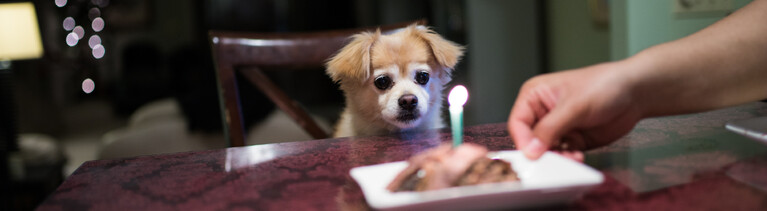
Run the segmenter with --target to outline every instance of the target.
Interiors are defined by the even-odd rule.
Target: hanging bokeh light
[[[91,49],[95,48],[96,45],[100,45],[101,44],[101,40],[100,36],[96,35],[92,35],[89,39],[88,42],[89,46]]]
[[[73,30],[73,34],[74,32],[77,36],[77,38],[78,40],[84,38],[85,34],[84,30],[82,26],[76,26]]]
[[[99,59],[103,58],[103,57],[105,53],[105,49],[103,45],[99,44],[98,44],[94,46],[92,50],[92,54],[94,58]]]
[[[104,20],[100,17],[96,17],[92,22],[92,28],[95,32],[99,32],[103,30],[104,28]]]
[[[62,7],[66,5],[67,4],[67,0],[54,0],[56,6],[58,7]]]
[[[70,32],[72,33],[68,33],[68,35],[66,37],[66,41],[67,45],[71,47],[76,45],[78,43],[79,39],[78,35],[74,32]]]
[[[89,10],[88,15],[89,19],[92,20],[101,16],[101,12],[100,12],[99,8],[94,7]]]
[[[95,88],[95,84],[93,80],[89,78],[86,78],[82,83],[82,89],[84,93],[89,94],[93,92]]]
[[[67,31],[72,31],[75,26],[75,22],[74,18],[70,17],[68,17],[64,19],[63,24],[63,28]]]
[[[87,24],[83,24],[85,20],[79,20],[79,26],[74,17],[82,17],[86,15],[90,22],[90,28],[92,31],[87,32],[90,36],[87,40],[87,44],[91,49],[92,57],[98,60],[104,57],[106,50],[102,42],[102,37],[98,34],[105,29],[105,21],[101,16],[102,14],[101,10],[109,4],[109,0],[108,0],[81,0],[70,6],[86,5],[88,1],[91,3],[88,9],[68,10],[68,13],[86,13],[65,17],[62,23],[63,28],[68,32],[65,40],[67,45],[74,48],[80,41],[86,37],[86,31],[88,28]],[[54,0],[57,6],[62,7],[66,6],[68,0]]]

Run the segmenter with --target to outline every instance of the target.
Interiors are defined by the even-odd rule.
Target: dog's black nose
[[[418,104],[418,99],[415,95],[411,94],[401,96],[398,100],[398,103],[401,108],[407,110],[411,110],[415,109]]]

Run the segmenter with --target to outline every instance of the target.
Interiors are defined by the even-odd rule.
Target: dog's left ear
[[[351,36],[352,41],[341,49],[338,53],[328,60],[326,64],[326,73],[331,77],[334,82],[342,82],[363,81],[370,76],[370,50],[372,46],[381,34],[380,29],[375,32],[365,32]]]
[[[447,83],[450,78],[449,76],[455,66],[463,55],[463,47],[455,43],[443,38],[432,30],[422,26],[411,25],[409,28],[418,36],[424,40],[429,45],[436,60],[443,68],[446,74],[443,77],[443,82]]]

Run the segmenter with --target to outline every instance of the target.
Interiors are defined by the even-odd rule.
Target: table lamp
[[[34,5],[30,2],[22,2],[20,3],[0,3],[0,61],[4,61],[6,69],[10,69],[6,66],[8,66],[9,61],[16,60],[34,59],[42,57],[43,49]]]
[[[0,152],[6,152],[15,151],[17,147],[16,139],[15,108],[15,104],[13,94],[13,84],[11,68],[11,61],[34,59],[42,57],[43,50],[36,12],[32,2],[17,2],[13,3],[0,3]],[[3,159],[7,159],[2,155]]]

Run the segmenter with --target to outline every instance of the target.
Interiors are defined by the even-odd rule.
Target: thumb
[[[578,120],[578,115],[580,110],[566,109],[561,106],[556,106],[550,113],[545,116],[534,126],[533,131],[534,136],[536,137],[542,146],[534,152],[532,147],[530,152],[525,152],[526,156],[536,159],[540,157],[548,149],[552,147],[552,145],[557,144],[564,135],[574,128]]]

